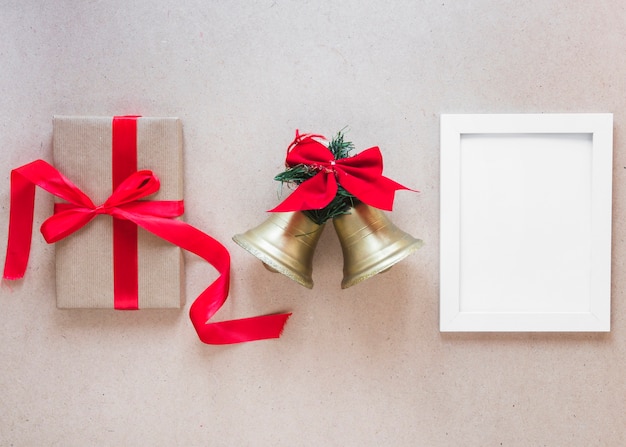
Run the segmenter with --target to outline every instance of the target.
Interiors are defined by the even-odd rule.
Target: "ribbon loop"
[[[160,187],[160,183],[157,177],[149,170],[141,170],[133,173],[119,184],[110,197],[101,205],[106,208],[110,208],[133,202],[146,197],[158,191]]]
[[[55,207],[55,213],[42,224],[41,231],[47,243],[53,243],[58,241],[78,230],[98,215],[107,214],[121,219],[128,220],[118,208],[146,197],[158,191],[160,183],[158,179],[151,171],[143,170],[132,174],[118,186],[112,194],[102,205],[96,206],[90,203],[86,204],[75,201]],[[158,209],[161,202],[151,201],[152,209]],[[166,217],[175,217],[181,214],[174,214]],[[71,186],[79,191],[78,187]]]

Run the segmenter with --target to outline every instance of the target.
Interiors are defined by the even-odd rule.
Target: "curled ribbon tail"
[[[128,219],[145,229],[170,242],[203,258],[217,270],[220,276],[201,293],[190,307],[189,315],[193,325],[201,341],[208,344],[230,344],[279,337],[287,320],[291,314],[280,314],[260,316],[212,323],[208,322],[222,306],[228,297],[230,278],[230,256],[226,248],[212,237],[192,226],[182,221],[127,214]]]
[[[280,338],[285,325],[292,313],[285,314],[273,314],[236,320],[232,320],[205,324],[193,324],[201,341],[208,344],[230,344],[260,340]]]
[[[38,186],[56,196],[78,205],[89,207],[94,206],[90,199],[78,188],[51,165],[43,160],[37,160],[11,171],[10,209],[8,242],[3,275],[4,279],[15,280],[23,277],[27,267],[31,246],[34,212],[35,187]]]

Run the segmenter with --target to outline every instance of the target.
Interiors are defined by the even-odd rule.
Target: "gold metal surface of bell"
[[[316,224],[300,211],[273,214],[265,221],[258,226],[242,234],[234,235],[233,240],[240,246],[262,261],[268,270],[280,273],[308,288],[313,288],[312,271],[312,264],[314,252],[324,227]]]
[[[423,245],[423,241],[415,238],[401,230],[390,221],[384,212],[376,208],[360,203],[349,210],[349,214],[342,215],[333,219],[333,223],[341,245],[344,259],[342,288],[345,289],[388,269],[418,249]]]

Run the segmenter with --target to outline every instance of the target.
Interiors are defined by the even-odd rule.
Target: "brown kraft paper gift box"
[[[112,216],[100,215],[78,231],[55,243],[57,308],[114,308],[113,253],[113,231]],[[112,193],[112,117],[55,116],[53,120],[53,152],[54,166],[87,194],[96,205],[102,204]],[[182,126],[178,118],[141,117],[137,119],[137,170],[149,169],[159,178],[161,187],[158,192],[144,200],[183,200],[182,159]],[[138,232],[138,308],[180,308],[182,299],[183,262],[181,249],[139,227]]]

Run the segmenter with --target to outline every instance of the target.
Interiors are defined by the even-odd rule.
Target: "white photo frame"
[[[442,114],[441,119],[441,198],[440,292],[440,331],[445,332],[610,332],[610,295],[613,114],[595,114]]]

